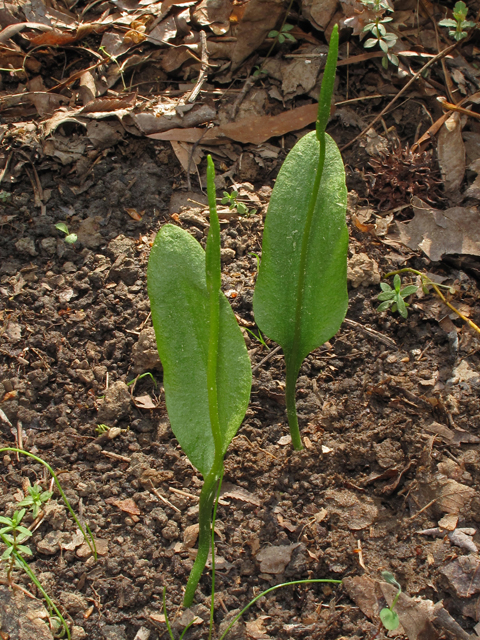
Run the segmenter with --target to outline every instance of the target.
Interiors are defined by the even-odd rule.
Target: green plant
[[[460,1],[455,4],[453,11],[453,19],[449,18],[445,18],[439,22],[439,26],[449,27],[449,36],[453,38],[458,42],[468,36],[466,29],[472,28],[476,26],[475,22],[466,20],[468,12],[468,8],[464,2]]]
[[[443,303],[463,320],[475,331],[480,334],[480,328],[471,320],[464,315],[447,300],[441,291],[441,288],[447,289],[449,293],[454,294],[456,289],[448,285],[444,285],[434,282],[426,275],[421,272],[411,268],[405,268],[385,274],[384,279],[392,276],[396,276],[401,273],[411,273],[419,276],[422,284],[422,289],[425,294],[430,293],[429,288],[431,287],[437,296],[441,299]],[[377,310],[380,310],[381,305]]]
[[[40,485],[36,484],[28,487],[28,495],[25,499],[18,503],[18,506],[25,506],[30,508],[32,512],[33,517],[36,518],[42,505],[50,500],[53,494],[51,491],[43,491]]]
[[[58,629],[63,626],[62,637],[65,633],[70,640],[71,636],[70,631],[64,618],[54,603],[44,589],[35,574],[21,554],[32,555],[31,549],[22,544],[33,534],[21,524],[26,511],[25,507],[19,511],[15,511],[11,518],[0,516],[0,523],[6,525],[0,531],[0,539],[7,548],[0,558],[8,563],[7,574],[7,581],[12,584],[12,571],[16,567],[24,571],[44,598],[50,612],[52,626]],[[51,475],[64,503],[69,511],[93,554],[95,560],[98,558],[94,539],[88,525],[83,526],[75,514],[59,482],[57,476],[50,465],[42,459],[29,452],[13,447],[0,448],[0,453],[7,452],[13,452],[24,455],[45,466]],[[33,494],[29,491],[31,502],[28,497],[23,501],[34,514],[35,508],[48,500],[45,496],[48,492],[44,492],[38,495],[38,491],[34,491]]]
[[[397,67],[399,63],[398,57],[389,50],[396,44],[398,37],[393,33],[388,33],[385,25],[392,21],[392,17],[385,16],[385,12],[393,12],[393,7],[388,0],[361,0],[362,4],[373,13],[374,17],[372,21],[367,23],[363,29],[363,33],[371,33],[372,37],[367,39],[364,44],[364,48],[372,48],[378,44],[380,48],[385,54],[382,59],[382,66],[387,69],[389,61]]]
[[[302,362],[307,355],[332,337],[339,329],[344,319],[348,303],[346,270],[347,265],[348,232],[345,220],[347,196],[344,166],[337,145],[325,132],[329,118],[334,86],[338,48],[338,29],[335,25],[332,35],[320,93],[316,131],[304,136],[289,153],[280,171],[273,190],[265,223],[262,248],[262,257],[253,299],[255,319],[262,332],[282,347],[286,364],[286,401],[288,418],[293,445],[298,450],[303,448],[298,425],[295,400],[295,384]]]
[[[55,228],[62,232],[66,234],[66,236],[64,239],[66,243],[70,244],[74,244],[77,240],[77,235],[74,233],[70,233],[66,224],[61,222],[55,225]]]
[[[278,40],[279,44],[283,44],[287,40],[291,42],[296,42],[295,38],[290,32],[295,26],[287,23],[281,25],[280,31],[274,30],[270,31],[268,35],[269,38],[274,38]]]
[[[245,215],[247,216],[256,214],[256,209],[249,210],[247,206],[242,202],[238,200],[239,195],[237,191],[232,191],[230,194],[224,190],[223,195],[224,196],[221,200],[221,204],[227,204],[231,210],[236,209],[238,215]]]
[[[9,201],[11,197],[12,194],[4,190],[0,190],[0,202],[5,203]]]
[[[31,550],[26,546],[22,544],[26,539],[33,535],[26,527],[20,525],[27,510],[25,508],[14,512],[11,518],[0,515],[0,523],[6,525],[0,531],[0,536],[3,542],[7,547],[1,557],[2,560],[9,561],[9,566],[7,572],[7,580],[11,582],[11,574],[15,564],[16,554],[23,554],[32,555]]]
[[[380,619],[384,627],[389,631],[397,629],[400,624],[399,616],[394,610],[397,602],[402,592],[400,584],[396,580],[392,573],[384,570],[381,574],[385,581],[394,586],[398,589],[397,593],[394,598],[391,605],[382,609],[379,614]]]
[[[164,373],[163,380],[167,409],[172,429],[185,454],[202,475],[204,480],[199,503],[199,533],[198,552],[185,590],[184,605],[190,607],[210,549],[212,511],[216,488],[223,472],[223,459],[229,444],[239,428],[248,406],[252,378],[251,367],[243,336],[230,306],[221,289],[220,228],[216,207],[215,172],[212,158],[208,155],[207,188],[210,213],[210,226],[205,250],[188,232],[170,224],[164,225],[157,235],[150,254],[147,277],[153,324]]]
[[[251,330],[249,328],[245,327],[246,331],[252,335],[258,342],[267,349],[269,349],[268,345],[266,343],[262,334],[260,330],[258,332],[258,336]]]
[[[377,309],[378,312],[382,312],[390,308],[392,312],[398,311],[401,316],[406,319],[408,315],[407,307],[410,305],[404,299],[418,291],[418,287],[414,285],[408,285],[402,289],[402,284],[400,276],[396,274],[393,282],[394,286],[393,290],[387,283],[381,282],[379,287],[383,290],[376,298],[382,302]]]

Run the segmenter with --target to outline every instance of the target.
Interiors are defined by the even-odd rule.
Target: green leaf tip
[[[325,133],[330,116],[332,99],[334,88],[338,55],[339,40],[338,25],[335,25],[330,38],[329,48],[322,81],[319,99],[316,126],[317,139],[320,140]]]

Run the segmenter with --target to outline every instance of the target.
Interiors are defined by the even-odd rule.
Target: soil
[[[74,626],[74,639],[115,640],[167,637],[162,617],[162,592],[176,632],[189,620],[181,610],[182,593],[194,556],[194,530],[201,479],[180,449],[170,429],[162,390],[162,374],[152,337],[146,283],[147,260],[154,235],[166,221],[181,225],[204,243],[206,223],[197,210],[180,210],[169,203],[181,190],[183,175],[167,144],[128,138],[94,165],[90,189],[78,192],[68,176],[45,170],[40,175],[43,190],[52,189],[45,216],[37,213],[29,180],[18,181],[5,213],[16,217],[3,225],[0,241],[1,304],[0,389],[1,407],[12,426],[0,420],[1,446],[16,446],[20,430],[24,448],[46,460],[56,471],[72,507],[91,528],[100,551],[97,563],[75,534],[76,528],[56,493],[33,536],[31,568]],[[449,277],[478,325],[480,318],[480,301],[476,282],[465,273],[387,245],[360,230],[350,221],[350,319],[332,340],[304,360],[297,386],[298,412],[306,449],[299,453],[292,451],[284,407],[284,362],[280,351],[264,361],[270,352],[244,331],[255,372],[250,407],[225,459],[225,486],[218,510],[215,621],[218,629],[262,590],[281,582],[306,578],[342,578],[391,570],[407,594],[442,601],[463,628],[471,631],[476,622],[475,599],[458,597],[444,570],[469,550],[417,532],[435,527],[444,513],[457,512],[460,527],[475,527],[480,520],[477,486],[480,474],[478,376],[464,374],[479,370],[479,338],[457,318],[444,328],[415,302],[406,321],[391,313],[376,312],[379,275],[405,265]],[[378,622],[369,620],[341,586],[309,585],[280,589],[259,600],[230,637],[338,639],[373,638]],[[252,295],[261,241],[263,218],[257,215],[222,219],[223,285],[242,326],[254,330]],[[49,483],[43,467],[38,462],[10,453],[1,456],[0,511],[10,516],[26,490],[25,481]],[[204,572],[192,611],[201,620],[187,632],[186,639],[207,638],[211,576]],[[260,174],[248,176],[265,204],[282,157]],[[80,240],[74,245],[66,244],[54,224],[66,218]],[[453,482],[453,508],[438,488]],[[139,222],[128,217],[124,207],[146,211]],[[18,572],[16,582],[27,587],[29,581]],[[360,176],[350,171],[350,189]],[[101,423],[117,429],[98,433]]]

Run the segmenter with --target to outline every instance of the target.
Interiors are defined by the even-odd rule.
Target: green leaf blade
[[[253,300],[255,318],[263,333],[282,346],[286,359],[292,351],[295,334],[301,247],[311,192],[318,164],[320,146],[313,132],[303,137],[289,153],[279,173],[272,195],[265,224],[262,259]],[[343,163],[335,142],[326,134],[326,153],[324,171],[315,208],[306,262],[305,281],[301,319],[299,351],[294,366],[298,369],[306,355],[335,335],[344,319],[348,302],[346,274],[348,235],[345,219],[347,193]]]
[[[172,225],[165,225],[157,235],[151,252],[148,269],[148,289],[159,354],[164,370],[164,384],[167,408],[173,432],[191,462],[205,477],[213,466],[215,450],[209,415],[207,375],[209,328],[209,301],[205,273],[205,253],[199,244],[187,232]],[[223,294],[220,294],[220,312],[218,368],[218,407],[224,454],[242,421],[249,402],[251,383],[251,367],[243,337],[229,303]]]

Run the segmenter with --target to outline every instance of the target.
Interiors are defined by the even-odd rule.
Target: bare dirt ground
[[[477,252],[445,251],[447,260],[429,259],[432,249],[412,248],[400,234],[427,200],[442,210],[462,204],[461,193],[446,195],[436,157],[416,159],[418,172],[395,183],[401,166],[390,158],[431,125],[424,107],[434,100],[421,94],[385,117],[384,126],[344,152],[349,192],[349,311],[338,335],[306,358],[298,379],[297,400],[305,451],[292,451],[284,407],[284,360],[272,342],[264,346],[245,330],[256,330],[251,304],[269,195],[281,163],[303,130],[273,138],[261,147],[229,141],[212,150],[226,189],[233,158],[235,185],[255,215],[239,216],[225,211],[222,220],[223,288],[242,326],[254,370],[251,402],[245,419],[226,456],[224,485],[217,518],[215,624],[219,630],[255,595],[279,582],[309,578],[345,579],[344,586],[310,585],[280,589],[259,600],[232,632],[230,638],[302,638],[327,640],[380,638],[378,611],[386,603],[378,582],[382,570],[392,571],[404,591],[400,639],[473,638],[480,619],[480,561],[477,550],[480,501],[477,489],[480,472],[479,335],[432,294],[412,297],[408,318],[376,311],[381,275],[407,265],[455,288],[449,299],[473,322],[480,325]],[[146,268],[152,240],[164,222],[179,224],[204,244],[208,224],[195,172],[188,185],[178,151],[168,142],[136,137],[123,130],[119,140],[90,156],[83,175],[30,147],[22,167],[19,154],[1,217],[0,255],[0,445],[22,447],[47,461],[56,471],[70,503],[94,532],[99,554],[95,562],[56,493],[44,509],[44,515],[31,540],[31,567],[71,624],[74,640],[154,640],[167,637],[162,608],[163,588],[175,634],[190,620],[181,607],[183,589],[195,555],[200,477],[180,449],[169,427],[146,290]],[[49,484],[42,465],[9,452],[0,458],[0,514],[11,515],[31,483]],[[380,96],[334,113],[329,131],[341,147],[360,131],[353,119],[369,122],[389,101]],[[340,67],[336,102],[347,99],[347,88],[377,86],[382,73],[387,96],[395,83],[374,60],[349,75]],[[199,618],[185,638],[207,638],[211,576],[205,571],[191,612]],[[54,140],[66,139],[65,154],[86,142],[83,125],[66,122]],[[245,98],[251,107],[261,98],[278,83],[266,79]],[[54,225],[63,220],[79,238],[69,246]],[[390,149],[374,170],[368,162],[382,143]],[[479,135],[476,121],[463,129],[467,143]],[[32,591],[30,581],[18,571],[14,581]],[[387,176],[376,191],[369,173]],[[19,628],[0,628],[12,638],[21,637]],[[466,199],[462,211],[474,210],[476,201]],[[472,185],[474,173],[467,173],[462,189]],[[394,217],[401,225],[391,234]],[[4,603],[10,592],[0,587]]]

